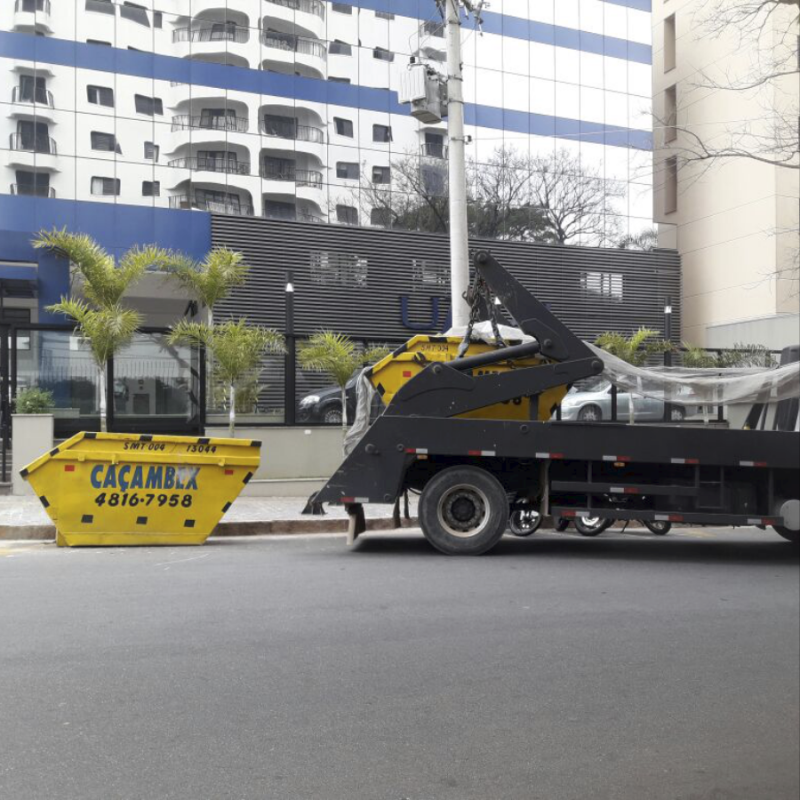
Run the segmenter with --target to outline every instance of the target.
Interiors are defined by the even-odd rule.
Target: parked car
[[[561,406],[561,419],[594,422],[612,419],[612,409],[611,384],[606,381],[597,383],[573,387],[563,400]],[[649,397],[633,394],[634,419],[638,421],[657,421],[664,419],[664,401],[653,397]],[[628,420],[630,416],[631,393],[619,390],[617,394],[617,420]],[[687,408],[681,405],[670,405],[670,419],[674,422],[682,422],[687,415]]]
[[[298,423],[325,424],[342,424],[342,412],[341,389],[336,385],[330,385],[303,397],[299,404],[297,419]],[[354,418],[356,398],[356,373],[349,380],[346,386],[347,420],[351,422]]]

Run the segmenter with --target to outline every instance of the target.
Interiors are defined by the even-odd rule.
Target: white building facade
[[[376,188],[398,191],[394,169],[400,158],[446,170],[447,124],[419,124],[397,100],[400,75],[413,56],[444,72],[444,40],[440,14],[433,0],[365,0],[352,4],[313,0],[9,0],[0,6],[0,100],[4,105],[0,198],[109,204],[130,207],[199,211],[340,224],[387,225],[390,221],[369,203]],[[485,13],[482,33],[466,21],[463,32],[468,157],[480,169],[502,147],[533,157],[567,151],[604,180],[622,187],[608,211],[613,236],[638,234],[652,226],[650,123],[651,63],[649,0],[496,0]]]

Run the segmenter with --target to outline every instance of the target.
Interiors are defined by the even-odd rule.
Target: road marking
[[[174,560],[165,562],[161,562],[154,565],[155,567],[169,565],[180,563],[183,563],[200,559],[208,557],[211,553],[204,553],[204,554],[187,558]]]

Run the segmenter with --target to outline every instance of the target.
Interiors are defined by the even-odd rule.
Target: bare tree
[[[798,50],[800,27],[800,0],[708,0],[699,12],[695,27],[705,36],[729,40],[732,59],[710,65],[702,70],[672,118],[656,121],[680,135],[673,145],[684,161],[709,163],[731,159],[748,159],[792,170],[800,170],[800,130],[798,124],[800,105],[800,65]],[[761,112],[750,119],[738,119],[703,129],[685,123],[686,109],[708,92],[740,92],[758,104]]]
[[[598,171],[581,165],[578,158],[564,149],[549,157],[533,157],[509,147],[500,147],[485,161],[469,160],[467,166],[468,188],[468,222],[471,235],[488,238],[566,243],[574,242],[604,244],[612,241],[617,233],[616,212],[611,201],[624,193],[620,183],[604,181]],[[421,158],[411,151],[391,163],[391,184],[363,181],[358,193],[358,202],[365,218],[388,227],[444,232],[448,231],[448,192],[446,163],[440,159]]]
[[[562,244],[576,240],[581,243],[606,245],[614,241],[619,236],[619,217],[613,201],[624,196],[624,187],[620,181],[605,180],[596,168],[583,165],[578,157],[564,148],[549,156],[536,156],[531,159],[531,200],[544,214],[555,241]]]

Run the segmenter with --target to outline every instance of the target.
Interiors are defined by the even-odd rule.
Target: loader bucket
[[[260,441],[235,439],[81,432],[40,457],[21,471],[21,475],[30,483],[57,529],[58,546],[149,545],[202,544],[254,474],[260,462]]]

